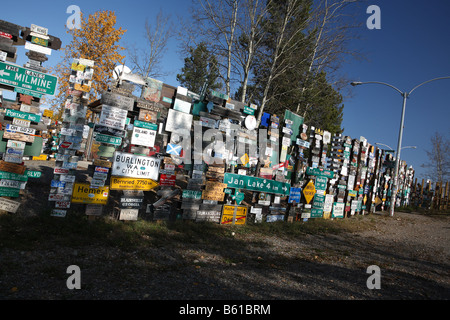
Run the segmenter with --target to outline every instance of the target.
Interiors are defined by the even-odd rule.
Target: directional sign
[[[224,183],[226,183],[229,188],[241,189],[245,189],[250,191],[254,191],[287,195],[289,195],[290,189],[290,185],[287,183],[248,176],[238,175],[237,174],[225,173],[224,178]]]
[[[303,191],[304,196],[306,200],[307,204],[309,204],[314,196],[316,192],[316,190],[314,184],[312,180],[310,180],[308,184],[306,186]]]
[[[31,95],[40,95],[44,94],[49,95],[54,95],[56,90],[58,79],[57,77],[18,66],[4,62],[0,62],[0,84],[2,84],[25,90],[31,93]]]

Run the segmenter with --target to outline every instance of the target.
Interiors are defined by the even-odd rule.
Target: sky
[[[387,83],[405,92],[426,81],[439,77],[450,76],[450,25],[448,15],[450,11],[450,0],[373,0],[364,2],[356,14],[355,19],[362,24],[361,29],[356,31],[362,36],[349,44],[351,49],[362,53],[364,59],[348,59],[339,72],[350,81],[374,81]],[[124,47],[134,44],[142,45],[144,38],[144,25],[147,18],[152,22],[160,10],[170,17],[175,26],[179,25],[180,18],[189,20],[190,0],[141,1],[135,0],[120,1],[114,0],[57,0],[43,0],[37,1],[23,0],[21,1],[2,1],[0,19],[24,26],[35,24],[49,29],[49,34],[61,39],[64,45],[70,43],[72,37],[66,33],[65,24],[70,15],[66,9],[71,5],[77,5],[86,15],[101,10],[113,10],[117,17],[117,25],[127,30],[120,43]],[[400,93],[387,86],[378,84],[369,84],[353,87],[349,84],[344,96],[344,117],[342,125],[345,135],[358,139],[362,136],[372,144],[381,143],[397,150],[403,99]],[[401,158],[416,170],[416,178],[423,179],[425,172],[421,165],[428,162],[426,151],[431,149],[430,138],[436,131],[450,140],[450,79],[432,81],[420,87],[409,96],[406,103],[402,147],[415,146],[417,149],[407,148],[401,149]],[[182,69],[184,57],[179,55],[177,39],[172,39],[162,62],[162,69],[169,75],[157,79],[173,86],[179,86],[175,76]],[[367,29],[366,22],[372,14],[365,11],[369,5],[377,5],[380,9],[381,29]],[[54,51],[44,66],[55,66],[61,59],[61,52]],[[19,47],[17,64],[22,65],[27,61],[24,49]]]

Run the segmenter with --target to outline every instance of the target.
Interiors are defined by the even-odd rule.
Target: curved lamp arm
[[[402,91],[394,86],[387,83],[382,82],[370,81],[368,82],[352,82],[351,85],[353,86],[365,84],[380,84],[388,86],[392,88],[398,92],[403,96],[405,94]]]
[[[416,89],[421,86],[427,83],[437,80],[446,79],[450,79],[450,76],[445,76],[447,77],[441,77],[432,79],[424,82],[418,85],[411,90],[408,94],[408,96]]]

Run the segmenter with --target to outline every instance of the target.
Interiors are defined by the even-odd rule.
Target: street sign
[[[96,204],[102,204],[106,206],[109,195],[109,187],[91,188],[90,187],[89,183],[75,183],[73,189],[72,197],[71,202],[73,203]]]
[[[227,184],[228,188],[245,189],[250,191],[254,191],[287,195],[289,195],[290,185],[282,182],[249,176],[246,176],[229,173],[225,173],[223,182]]]
[[[120,146],[122,142],[122,138],[113,136],[105,135],[97,133],[95,135],[95,141],[97,142],[115,145],[118,146]]]
[[[50,95],[54,95],[56,90],[58,79],[57,77],[18,66],[4,62],[0,62],[0,84],[11,86],[28,91],[34,96],[35,93],[40,96],[43,94]]]
[[[40,122],[41,116],[39,115],[28,113],[10,109],[6,109],[5,117],[6,116],[7,117],[16,118],[24,120],[26,120],[38,123]],[[0,77],[0,81],[1,83],[1,79]]]
[[[158,183],[150,179],[144,179],[126,178],[122,177],[112,176],[110,180],[110,184],[111,190],[136,190],[149,191],[157,187]]]
[[[114,154],[114,160],[112,168],[112,175],[116,176],[120,176],[134,178],[142,178],[147,179],[158,180],[159,170],[161,160],[156,158],[143,156],[139,156],[132,154],[116,151]]]
[[[224,205],[223,207],[223,211],[221,219],[221,224],[222,224],[244,225],[246,223],[247,213],[248,210],[247,207],[241,206]]]
[[[310,203],[316,192],[316,190],[314,184],[312,180],[310,180],[308,184],[306,186],[303,191],[303,194],[308,205]]]

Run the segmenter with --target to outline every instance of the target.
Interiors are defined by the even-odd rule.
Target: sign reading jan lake
[[[132,154],[120,152],[116,151],[113,158],[112,175],[117,176],[151,179],[156,181],[158,180],[159,170],[161,160],[153,157],[140,156]]]
[[[7,63],[3,62],[0,62],[0,83],[17,88],[24,89],[36,93],[41,94],[54,95],[56,90],[57,84],[57,77],[49,75],[29,69]]]
[[[228,188],[245,189],[245,190],[279,194],[285,195],[289,195],[290,191],[290,185],[287,183],[259,178],[228,173],[225,173],[224,177],[223,182],[227,184]]]

